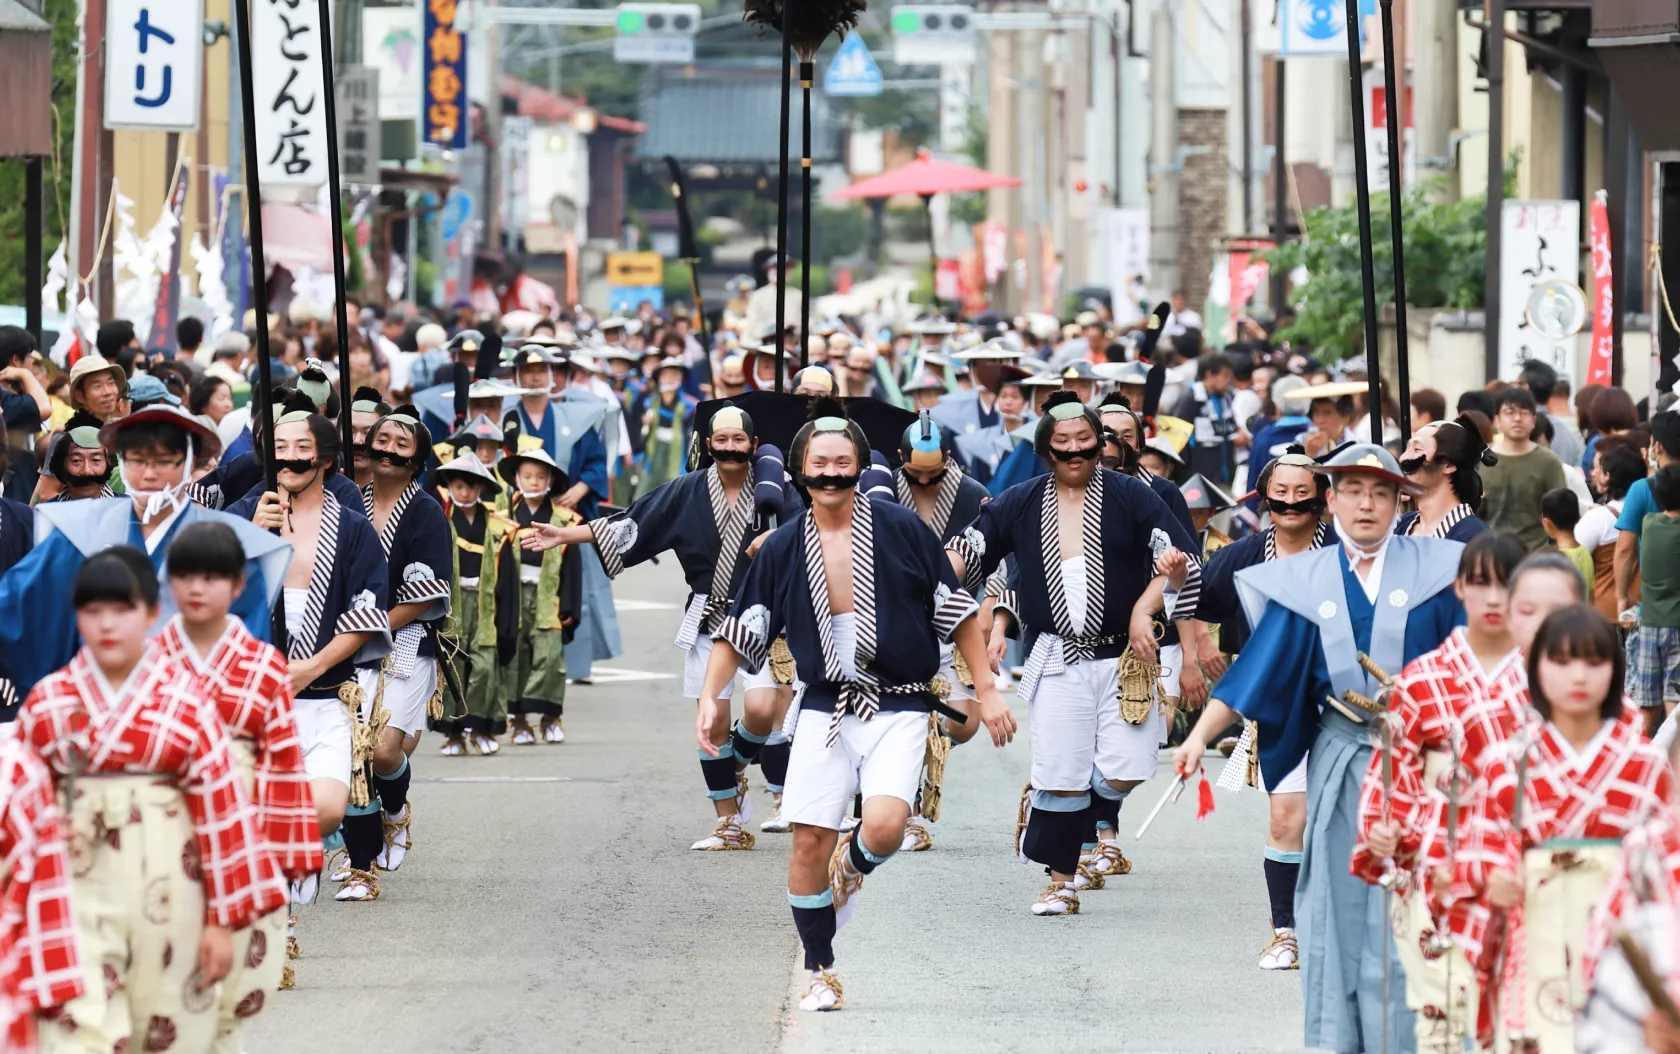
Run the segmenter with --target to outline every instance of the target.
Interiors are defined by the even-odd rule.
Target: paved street
[[[871,879],[836,946],[849,1009],[813,1016],[791,1009],[802,983],[796,936],[784,898],[786,836],[763,836],[752,853],[704,854],[686,850],[711,827],[694,760],[691,707],[679,698],[678,654],[669,643],[680,620],[681,579],[670,561],[626,573],[616,585],[628,654],[613,661],[597,686],[575,689],[567,709],[567,745],[504,749],[499,757],[444,759],[431,735],[416,756],[416,850],[371,905],[320,904],[303,914],[297,991],[282,993],[247,1036],[250,1054],[554,1051],[996,1051],[1052,1049],[1213,1052],[1299,1049],[1301,1022],[1298,974],[1262,974],[1253,962],[1268,933],[1260,860],[1265,811],[1260,794],[1221,795],[1217,814],[1196,825],[1192,794],[1165,812],[1142,844],[1131,837],[1165,785],[1147,784],[1122,813],[1123,839],[1135,871],[1085,898],[1079,917],[1040,920],[1027,911],[1044,877],[1010,856],[1016,803],[1028,764],[1024,742],[1001,752],[975,742],[956,751],[948,776],[946,814],[931,852],[895,858]]]

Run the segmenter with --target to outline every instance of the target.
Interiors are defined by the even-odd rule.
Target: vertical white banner
[[[259,172],[264,198],[294,199],[312,194],[327,181],[329,149],[324,98],[318,4],[293,0],[251,0],[254,80]]]
[[[203,0],[105,0],[107,23],[107,75],[105,83],[105,127],[190,132],[199,126],[203,50]]]
[[[1514,381],[1526,359],[1538,359],[1552,365],[1562,377],[1575,378],[1576,338],[1551,341],[1528,324],[1526,306],[1536,283],[1558,279],[1579,286],[1581,245],[1579,203],[1571,200],[1508,200],[1503,203],[1500,263],[1500,378]]]
[[[1142,320],[1142,312],[1132,299],[1129,291],[1133,281],[1146,278],[1149,268],[1150,226],[1148,208],[1105,208],[1097,210],[1097,239],[1102,255],[1102,268],[1098,283],[1110,288],[1114,316],[1117,324],[1128,325]]]

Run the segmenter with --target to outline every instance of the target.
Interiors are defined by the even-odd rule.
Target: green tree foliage
[[[1305,217],[1306,240],[1289,243],[1262,254],[1272,268],[1291,272],[1304,267],[1308,278],[1290,291],[1290,302],[1296,312],[1296,322],[1281,334],[1291,340],[1304,342],[1322,358],[1336,360],[1359,352],[1363,346],[1363,305],[1357,206],[1351,202],[1343,206],[1314,210]],[[1485,198],[1478,196],[1443,201],[1444,179],[1438,178],[1421,183],[1405,193],[1402,202],[1407,300],[1413,308],[1479,309],[1483,303],[1486,249]],[[1389,195],[1384,193],[1371,195],[1376,300],[1380,307],[1393,302],[1394,290]],[[1515,194],[1517,156],[1512,155],[1505,173],[1506,195]]]
[[[63,238],[71,207],[70,184],[77,76],[76,59],[76,0],[46,0],[44,14],[53,27],[52,104],[57,114],[54,122],[56,157],[47,159],[44,170],[46,213],[44,252],[49,258]],[[18,159],[0,160],[0,303],[20,305],[40,291],[24,289],[25,193],[25,162]]]

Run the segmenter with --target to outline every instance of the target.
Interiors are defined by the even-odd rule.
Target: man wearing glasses
[[[1561,463],[1555,454],[1533,441],[1537,409],[1533,395],[1526,389],[1510,388],[1496,398],[1495,430],[1499,434],[1492,447],[1499,464],[1482,469],[1485,494],[1482,516],[1493,529],[1516,533],[1530,553],[1551,545],[1541,523],[1540,500],[1548,490],[1567,486]]]
[[[103,426],[98,439],[107,450],[114,450],[126,495],[47,504],[36,508],[38,544],[0,578],[0,661],[21,697],[40,679],[68,663],[79,646],[67,583],[73,580],[84,559],[112,545],[128,545],[146,552],[162,576],[169,542],[187,525],[208,520],[227,524],[238,536],[246,556],[244,587],[231,608],[258,640],[271,640],[271,613],[291,556],[291,546],[239,517],[212,511],[190,502],[190,466],[199,456],[215,456],[222,447],[216,431],[178,406],[154,404]],[[176,614],[171,595],[165,590],[154,632]]]

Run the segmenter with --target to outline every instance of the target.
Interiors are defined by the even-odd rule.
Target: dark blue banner
[[[451,149],[464,149],[468,142],[469,111],[466,94],[467,35],[456,28],[459,0],[424,0],[423,81],[422,129],[424,142]]]

